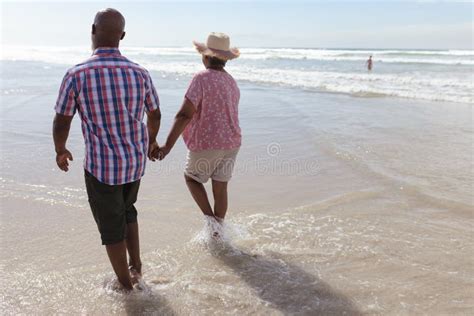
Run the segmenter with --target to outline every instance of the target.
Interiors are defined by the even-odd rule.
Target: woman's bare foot
[[[219,232],[215,231],[214,233],[213,231],[212,237],[217,240],[220,240],[220,236]]]
[[[215,224],[211,226],[212,228],[212,237],[216,240],[221,240],[222,238],[223,230],[222,232],[223,227],[223,223],[224,219],[216,216],[214,216],[215,222]]]

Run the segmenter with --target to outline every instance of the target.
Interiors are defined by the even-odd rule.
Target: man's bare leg
[[[126,244],[125,240],[120,242],[106,246],[107,253],[115,273],[119,281],[126,290],[132,290],[133,287],[128,268],[127,259],[127,253]]]
[[[141,277],[142,269],[141,271],[142,265],[140,257],[139,235],[139,231],[138,222],[132,223],[127,223],[127,235],[126,244],[129,256],[129,264],[130,274],[132,279],[132,283],[137,283],[139,278]]]
[[[219,182],[221,181],[212,180],[212,185],[214,200],[214,213],[218,221],[222,222],[224,220],[228,206],[228,205],[227,182]]]
[[[205,215],[214,217],[214,214],[210,205],[206,190],[205,191],[204,185],[187,176],[185,176],[186,183],[190,192],[192,195],[195,201],[196,202],[203,213]]]

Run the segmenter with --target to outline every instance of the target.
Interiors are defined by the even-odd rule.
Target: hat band
[[[215,46],[211,44],[210,46],[208,43],[207,47],[214,50],[225,51],[229,51],[229,47],[215,47]]]

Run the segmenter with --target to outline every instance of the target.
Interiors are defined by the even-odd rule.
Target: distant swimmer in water
[[[366,62],[368,71],[371,71],[373,66],[373,64],[372,55],[370,55],[368,60]]]

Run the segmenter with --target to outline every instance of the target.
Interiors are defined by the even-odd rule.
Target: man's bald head
[[[125,35],[124,29],[125,27],[125,20],[123,16],[120,12],[116,10],[111,8],[107,8],[98,12],[95,17],[93,26],[92,27],[92,39],[94,48],[101,47],[119,47],[119,42]]]

